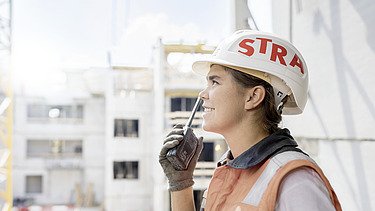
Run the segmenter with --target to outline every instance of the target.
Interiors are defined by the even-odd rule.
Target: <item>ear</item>
[[[252,109],[258,106],[263,101],[265,97],[266,91],[264,87],[259,85],[260,86],[256,86],[248,90],[246,94],[247,99],[245,103],[245,109],[248,110]]]

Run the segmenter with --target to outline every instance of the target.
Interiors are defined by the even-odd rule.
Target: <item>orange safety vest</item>
[[[250,211],[274,211],[275,209],[279,187],[284,177],[290,172],[298,168],[305,167],[311,168],[317,172],[327,188],[331,200],[337,211],[342,211],[341,206],[335,193],[328,180],[315,162],[305,154],[294,151],[287,151],[276,155],[265,162],[248,169],[237,169],[224,165],[217,168],[211,180],[208,190],[206,190],[203,197],[201,210],[208,211],[239,211],[243,210]]]

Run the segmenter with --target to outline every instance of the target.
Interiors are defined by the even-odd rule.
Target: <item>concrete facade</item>
[[[48,205],[49,204],[75,204],[79,203],[77,196],[77,189],[76,185],[79,185],[79,191],[86,195],[86,201],[90,196],[92,200],[92,206],[100,205],[103,201],[104,197],[104,131],[104,99],[101,97],[97,98],[93,97],[78,99],[73,96],[69,99],[59,100],[36,96],[16,95],[15,99],[14,118],[13,183],[14,192],[13,195],[15,200],[16,198],[23,199],[27,198],[32,199],[34,204]],[[27,107],[31,105],[38,105],[55,107],[64,106],[82,106],[82,118],[51,118],[47,116],[39,118],[32,118],[29,113],[32,112]],[[29,176],[37,176],[29,179],[37,179],[35,186],[27,182]],[[55,143],[60,147],[56,152]],[[92,191],[87,190],[92,187]],[[49,108],[45,107],[44,111]],[[84,195],[82,200],[85,200]]]
[[[165,136],[175,124],[187,122],[191,108],[200,90],[205,86],[204,78],[189,72],[181,72],[180,67],[174,67],[167,63],[167,55],[162,55],[152,68],[145,68],[118,66],[82,70],[78,73],[67,73],[67,80],[64,93],[41,95],[19,91],[15,98],[14,162],[13,166],[14,198],[31,199],[32,204],[46,206],[58,204],[84,206],[88,196],[87,188],[92,187],[93,206],[101,206],[106,210],[117,211],[136,210],[168,210],[170,202],[167,181],[158,162],[158,155]],[[205,132],[200,129],[202,121],[201,112],[197,112],[193,123],[197,136],[203,136],[208,149],[207,156],[200,161],[194,174],[196,183],[194,187],[198,204],[203,190],[207,188],[209,179],[212,175],[215,163],[227,149],[225,142],[219,135]],[[62,114],[56,116],[56,107],[62,112],[69,107],[75,109],[78,114],[72,118],[60,118]],[[156,57],[164,53],[164,44],[160,43]],[[177,98],[177,110],[172,110],[172,100]],[[77,152],[69,150],[75,144],[82,148]],[[131,124],[124,127],[129,131],[118,131],[125,124]],[[155,84],[160,78],[164,79],[162,85]],[[76,196],[83,192],[81,200]],[[132,121],[136,122],[137,126],[133,128]],[[76,184],[81,185],[78,191]],[[33,105],[42,110],[34,109]],[[118,121],[123,121],[120,126]]]
[[[132,74],[132,70],[112,70],[107,76],[106,99],[106,156],[105,161],[106,165],[105,178],[105,190],[106,210],[131,210],[135,208],[142,210],[152,210],[152,179],[150,169],[150,152],[152,144],[155,140],[152,137],[152,107],[153,103],[152,91],[147,88],[140,90],[136,90],[134,86],[130,87],[126,87],[129,83],[129,78]],[[128,120],[134,120],[138,121],[137,137],[129,137],[125,134],[121,137],[114,135],[115,127],[115,119]],[[137,178],[127,178],[126,175],[122,178],[114,178],[114,162],[137,162]],[[114,85],[119,83],[119,86]]]

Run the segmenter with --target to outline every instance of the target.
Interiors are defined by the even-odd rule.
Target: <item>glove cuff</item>
[[[178,182],[169,183],[169,190],[172,191],[179,191],[185,189],[194,185],[194,181],[191,179],[186,179],[188,180],[176,181]]]

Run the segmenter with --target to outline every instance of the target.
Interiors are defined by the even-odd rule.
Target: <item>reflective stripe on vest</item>
[[[288,151],[276,155],[270,160],[267,166],[255,183],[247,195],[242,202],[245,204],[252,205],[257,207],[262,199],[263,195],[267,188],[271,180],[276,173],[278,169],[279,169],[289,162],[295,160],[307,160],[315,164],[316,164],[315,161],[306,155],[302,153],[294,151]]]
[[[203,194],[202,200],[201,204],[200,211],[204,211],[205,209],[206,201],[208,190],[206,189]]]

